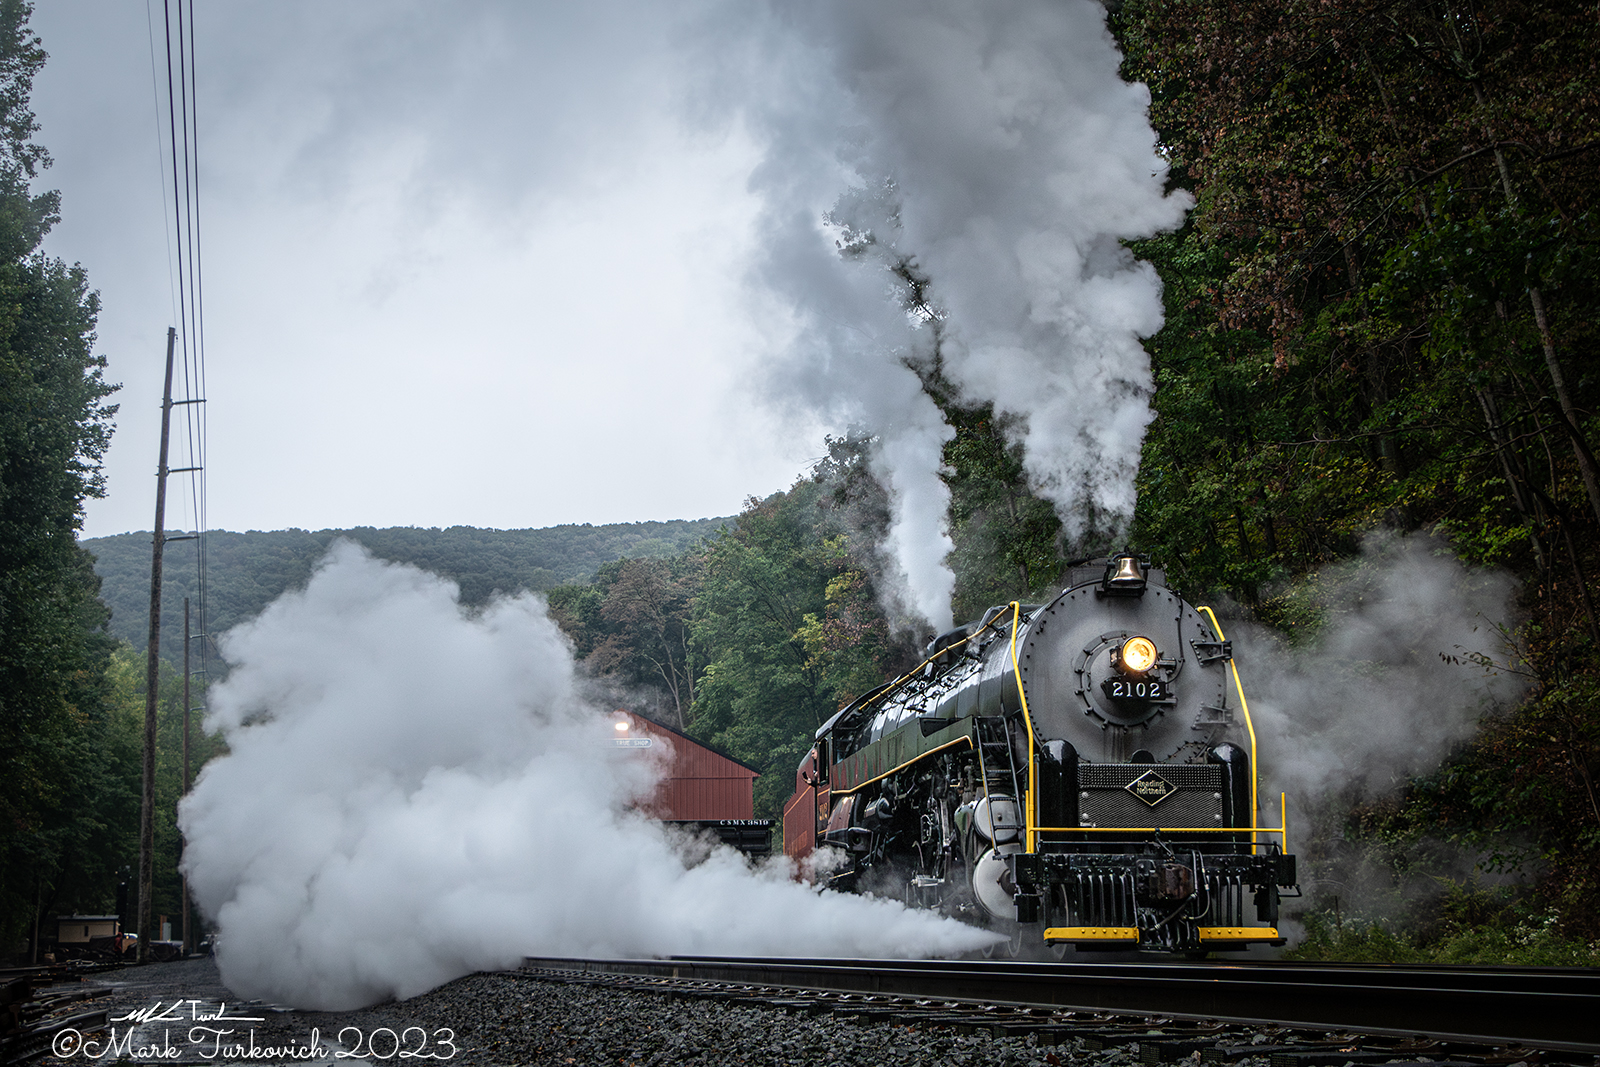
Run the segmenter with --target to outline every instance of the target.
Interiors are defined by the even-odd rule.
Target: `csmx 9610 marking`
[[[1031,945],[1087,949],[1125,948],[1194,954],[1284,942],[1276,929],[1280,892],[1297,881],[1281,818],[1279,827],[1260,826],[1255,733],[1230,648],[1211,609],[1191,606],[1165,586],[1163,573],[1138,556],[1124,554],[1073,568],[1071,584],[1046,605],[1001,605],[930,643],[924,663],[844,707],[818,731],[784,812],[784,851],[799,859],[823,844],[843,850],[845,861],[824,876],[833,887],[889,894],[1010,935],[1013,954]]]

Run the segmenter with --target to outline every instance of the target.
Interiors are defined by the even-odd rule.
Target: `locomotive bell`
[[[1106,573],[1101,585],[1103,595],[1132,596],[1142,596],[1145,591],[1147,582],[1144,571],[1138,558],[1134,555],[1124,554],[1113,559],[1107,567]]]

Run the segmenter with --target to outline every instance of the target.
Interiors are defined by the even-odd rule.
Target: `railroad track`
[[[658,960],[528,959],[520,973],[531,977],[629,986],[687,996],[702,995],[808,1010],[807,1005],[924,1025],[976,1025],[1043,1034],[1046,1039],[1102,1033],[1141,1043],[1141,1060],[1154,1064],[1239,1042],[1284,1059],[1273,1067],[1312,1067],[1402,1059],[1483,1064],[1541,1061],[1527,1049],[1572,1054],[1543,1062],[1582,1063],[1600,1055],[1600,971],[1562,968],[1309,964],[1274,962],[1045,964],[1007,961],[936,961],[674,957]],[[1247,1027],[1311,1028],[1318,1032],[1268,1047]],[[1161,1025],[1159,1039],[1148,1036],[1151,1015],[1190,1022]],[[1228,1062],[1231,1057],[1202,1055],[1202,1062]],[[1164,1041],[1171,1047],[1145,1055]],[[1386,1046],[1367,1038],[1388,1037]]]
[[[39,967],[7,968],[0,972],[0,1067],[25,1063],[44,1054],[58,1032],[68,1029],[91,1031],[107,1026],[107,1008],[87,1003],[109,997],[111,990],[100,986],[81,985],[75,989],[66,983],[83,982],[85,975],[105,968],[76,964]]]

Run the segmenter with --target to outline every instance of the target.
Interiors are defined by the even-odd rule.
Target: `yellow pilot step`
[[[1202,927],[1197,930],[1199,940],[1203,943],[1230,942],[1236,943],[1247,942],[1282,944],[1286,941],[1275,928],[1225,927]]]
[[[1137,928],[1111,927],[1057,927],[1044,929],[1043,939],[1048,944],[1064,942],[1081,942],[1101,944],[1114,943],[1138,944],[1139,932]]]

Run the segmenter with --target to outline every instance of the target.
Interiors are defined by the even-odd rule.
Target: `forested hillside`
[[[403,527],[308,531],[209,532],[207,539],[207,628],[218,634],[254,616],[285,590],[302,587],[329,544],[341,536],[359,542],[378,558],[411,564],[457,582],[464,604],[481,605],[493,594],[547,589],[562,583],[589,580],[603,563],[624,557],[651,558],[676,554],[718,530],[727,520],[714,518],[600,525],[572,524],[539,529],[498,530],[457,527],[445,529]],[[149,531],[84,540],[82,546],[94,555],[103,601],[112,609],[111,634],[137,648],[144,648],[148,632],[151,549]],[[163,654],[174,663],[182,656],[183,598],[192,598],[191,610],[198,612],[196,541],[172,541],[165,552],[163,595]]]

